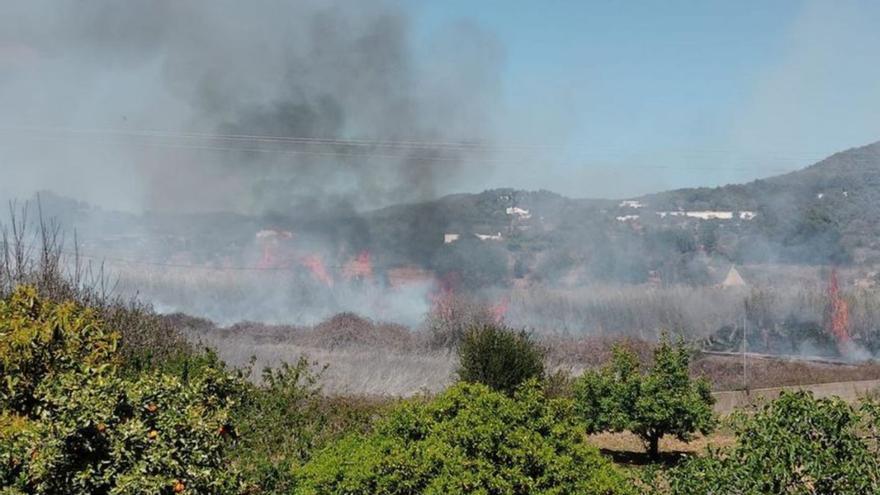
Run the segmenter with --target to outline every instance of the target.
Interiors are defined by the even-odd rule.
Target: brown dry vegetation
[[[714,390],[733,390],[745,388],[749,389],[810,384],[880,379],[880,363],[870,362],[855,364],[837,364],[779,359],[749,357],[746,362],[747,372],[745,385],[743,381],[743,361],[741,357],[727,356],[701,355],[692,364],[692,370],[694,374],[708,377],[711,381]]]
[[[380,323],[344,312],[314,326],[306,327],[245,322],[226,327],[217,327],[209,321],[178,314],[164,317],[175,327],[180,329],[192,339],[217,350],[221,358],[232,366],[243,367],[255,357],[255,369],[296,361],[301,356],[306,356],[320,367],[328,366],[321,378],[325,391],[334,395],[350,393],[359,395],[406,396],[424,391],[437,392],[452,382],[456,363],[454,354],[449,347],[436,348],[431,331],[414,331],[399,325]],[[880,363],[845,364],[748,357],[747,388],[757,388],[857,380],[880,379]],[[548,370],[574,375],[607,362],[613,346],[619,344],[631,348],[646,364],[650,360],[652,343],[644,340],[603,336],[569,337],[539,335],[539,342],[546,348]],[[741,357],[697,353],[691,364],[692,374],[708,378],[714,390],[735,390],[744,388]]]

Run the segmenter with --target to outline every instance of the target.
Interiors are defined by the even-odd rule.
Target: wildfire
[[[360,252],[356,257],[345,264],[343,272],[344,277],[348,280],[364,280],[371,279],[373,275],[373,269],[370,252],[365,250]]]
[[[326,268],[321,257],[316,254],[310,254],[301,258],[301,264],[309,269],[315,279],[329,287],[333,287],[333,280]]]
[[[828,303],[826,307],[825,318],[825,325],[826,331],[835,337],[840,347],[844,346],[850,341],[849,328],[849,312],[848,305],[845,300],[841,297],[839,290],[839,284],[836,269],[832,269],[828,285]]]
[[[290,231],[268,230],[269,229],[260,231],[255,235],[261,248],[261,257],[257,265],[261,269],[279,268],[281,264],[278,254],[282,241],[291,239],[293,235]]]
[[[490,307],[490,311],[493,318],[495,322],[499,324],[503,322],[506,316],[507,312],[509,308],[510,300],[509,296],[504,296],[495,304]]]

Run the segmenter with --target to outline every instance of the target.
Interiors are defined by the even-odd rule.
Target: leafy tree
[[[313,454],[330,443],[354,432],[367,430],[377,414],[389,406],[386,402],[360,398],[323,396],[318,383],[322,371],[304,357],[293,364],[282,364],[279,368],[262,370],[262,386],[250,385],[234,415],[239,438],[230,452],[230,461],[239,467],[248,483],[249,493],[276,494],[289,494],[294,490],[296,482],[295,473]]]
[[[665,435],[672,435],[683,441],[690,441],[696,432],[707,434],[713,430],[716,422],[712,410],[714,402],[707,382],[703,379],[692,380],[689,375],[690,352],[683,343],[671,344],[665,334],[654,351],[654,364],[643,374],[635,353],[620,346],[614,348],[612,362],[601,369],[584,373],[575,383],[575,399],[578,412],[586,426],[588,433],[604,431],[621,431],[628,430],[638,435],[643,441],[649,454],[654,458],[658,455],[660,439]]]
[[[871,425],[876,419],[877,403],[867,402],[860,411],[837,398],[815,399],[809,391],[782,392],[779,398],[767,404],[753,416],[740,415],[735,419],[738,443],[731,449],[710,452],[707,457],[691,459],[670,472],[667,481],[671,495],[735,495],[784,494],[800,495],[821,494],[855,495],[880,492],[880,464],[875,446],[861,433],[866,429],[865,420]]]
[[[511,394],[523,383],[532,378],[541,378],[544,373],[544,350],[535,343],[527,332],[514,330],[504,326],[495,324],[484,324],[472,328],[467,332],[458,347],[459,367],[457,374],[462,381],[483,384],[495,390]]]
[[[547,399],[535,381],[522,387],[512,398],[482,385],[459,383],[429,402],[414,400],[402,404],[378,424],[372,434],[348,436],[320,453],[302,469],[297,493],[302,495],[445,494],[551,494],[574,493],[615,495],[636,493],[631,481],[587,442],[577,425],[569,399]]]
[[[203,369],[192,379],[158,373],[145,373],[133,379],[121,375],[116,357],[116,333],[108,330],[92,311],[70,303],[56,303],[39,298],[33,288],[19,288],[6,300],[0,300],[0,376],[4,377],[0,397],[0,485],[6,494],[68,494],[180,493],[235,493],[239,480],[223,459],[234,432],[229,417],[239,395],[240,383],[236,378],[216,369]]]

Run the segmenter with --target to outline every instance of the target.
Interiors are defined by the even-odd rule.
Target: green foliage
[[[827,494],[852,495],[878,492],[880,488],[880,467],[876,445],[861,433],[876,425],[878,405],[868,401],[858,410],[836,398],[815,399],[809,391],[782,392],[779,398],[767,404],[752,417],[742,415],[737,418],[737,445],[729,450],[711,452],[706,458],[695,458],[672,470],[668,478],[669,492],[673,495],[692,495]]]
[[[536,382],[530,382],[510,397],[478,384],[457,384],[431,401],[409,401],[396,408],[367,435],[352,435],[337,442],[317,455],[300,473],[299,494],[395,495],[400,494],[552,494],[575,493],[612,495],[636,493],[625,476],[586,442],[574,419],[571,402],[563,399],[547,399]]]
[[[306,358],[302,358],[293,365],[285,364],[276,369],[265,369],[262,376],[264,385],[250,387],[234,417],[241,438],[230,454],[232,462],[240,467],[252,490],[262,493],[291,493],[295,485],[294,471],[309,459],[312,452],[350,432],[366,430],[377,412],[382,406],[376,402],[351,398],[324,398],[317,384],[320,374]]]
[[[511,394],[521,384],[532,378],[541,378],[544,373],[544,350],[533,341],[527,332],[514,330],[501,325],[485,324],[470,329],[465,335],[458,347],[459,367],[457,372],[460,379],[467,382],[484,384],[495,390]]]
[[[575,382],[575,399],[577,409],[589,433],[604,431],[618,431],[629,430],[642,438],[649,453],[653,456],[657,456],[660,437],[669,434],[683,441],[690,441],[695,432],[706,434],[713,430],[716,422],[712,410],[714,402],[707,382],[703,379],[692,380],[689,375],[690,352],[682,342],[672,346],[665,335],[654,351],[654,363],[646,373],[642,373],[636,355],[631,351],[619,346],[615,348],[611,363],[599,370],[586,372]]]
[[[171,493],[178,489],[191,493],[235,493],[238,477],[224,464],[224,453],[234,432],[230,422],[232,409],[241,393],[240,381],[221,371],[204,368],[195,379],[185,381],[176,376],[149,372],[132,379],[120,375],[116,354],[116,338],[91,311],[70,303],[56,303],[38,298],[33,288],[19,288],[6,300],[0,301],[0,365],[5,384],[0,399],[0,485],[9,493],[34,494],[70,493],[77,494]]]

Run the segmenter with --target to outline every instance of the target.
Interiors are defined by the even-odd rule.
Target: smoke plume
[[[501,49],[491,36],[470,25],[450,25],[428,40],[413,40],[408,13],[396,5],[379,0],[271,2],[140,0],[126,1],[5,2],[0,8],[0,104],[5,110],[0,118],[0,159],[13,178],[10,194],[26,196],[38,189],[49,189],[107,206],[125,209],[271,211],[289,211],[316,198],[359,209],[434,197],[488,172],[477,144],[492,139],[490,116],[498,102]]]

